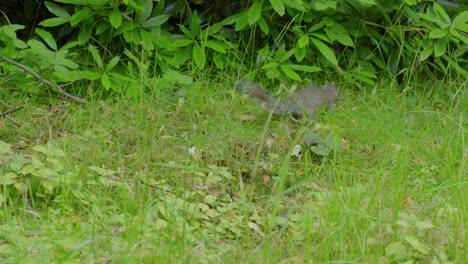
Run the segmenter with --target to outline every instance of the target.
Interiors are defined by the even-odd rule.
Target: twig
[[[20,106],[6,111],[4,112],[0,112],[0,117],[2,117],[12,113],[21,109],[25,107],[24,106]]]
[[[40,75],[25,65],[10,59],[4,56],[2,56],[1,58],[0,56],[0,61],[4,61],[21,69],[26,72],[30,74],[37,79],[50,86],[57,90],[61,95],[73,101],[74,102],[82,103],[86,103],[86,100],[79,98],[69,94],[62,89],[59,85],[53,83],[46,79],[45,79]]]

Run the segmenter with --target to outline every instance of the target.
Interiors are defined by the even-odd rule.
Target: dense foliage
[[[390,1],[363,0],[357,1],[338,1],[334,0],[312,1],[293,0],[247,1],[203,1],[165,0],[156,2],[151,0],[99,0],[58,0],[42,2],[39,6],[33,1],[24,1],[24,11],[36,8],[37,12],[26,12],[18,18],[11,11],[13,1],[6,1],[7,14],[26,24],[8,23],[10,17],[4,17],[0,31],[0,56],[17,61],[55,83],[66,83],[79,80],[99,80],[105,89],[135,97],[154,87],[155,79],[145,80],[141,87],[141,73],[146,73],[165,84],[176,83],[187,84],[191,82],[190,72],[194,70],[214,70],[239,69],[239,73],[255,70],[261,75],[284,82],[289,80],[298,81],[312,72],[336,72],[348,83],[373,85],[381,77],[401,82],[408,81],[422,74],[424,78],[443,77],[467,79],[465,52],[468,48],[468,13],[462,4],[451,2],[445,6],[433,1],[410,0]],[[25,73],[15,65],[1,63],[2,71],[8,81],[25,91],[38,93],[43,87],[30,86],[30,78],[17,78]]]

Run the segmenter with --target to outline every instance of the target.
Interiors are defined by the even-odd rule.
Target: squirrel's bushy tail
[[[288,101],[282,100],[283,99],[273,97],[268,91],[262,88],[256,84],[252,82],[246,81],[239,81],[236,86],[242,92],[249,97],[254,99],[258,102],[265,108],[270,111],[276,114],[291,114],[294,110]]]

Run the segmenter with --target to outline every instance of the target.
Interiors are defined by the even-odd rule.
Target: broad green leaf
[[[306,9],[304,7],[303,1],[301,0],[283,0],[284,5],[285,5],[300,11],[306,11]]]
[[[57,49],[57,45],[53,36],[47,31],[40,28],[36,28],[35,31],[47,44],[52,50],[56,51]]]
[[[374,0],[358,0],[358,2],[365,6],[372,6],[376,5],[376,1]]]
[[[98,66],[99,68],[103,69],[103,65],[102,60],[99,54],[97,49],[93,46],[91,44],[88,48],[88,50],[91,54],[94,60]]]
[[[39,23],[40,26],[47,27],[53,27],[67,23],[71,19],[65,18],[55,17],[57,18],[52,18],[44,20]]]
[[[245,28],[248,24],[248,20],[247,17],[246,12],[243,12],[239,19],[237,20],[234,29],[235,27],[235,31],[238,31]]]
[[[269,34],[270,31],[269,30],[268,24],[266,22],[263,17],[259,17],[261,18],[257,21],[257,24],[260,28],[264,34]]]
[[[10,154],[12,152],[11,147],[11,145],[1,140],[0,141],[0,154]]]
[[[325,156],[329,154],[330,153],[330,149],[324,145],[322,144],[320,144],[316,146],[311,146],[310,149],[312,152],[320,156]]]
[[[319,51],[328,61],[334,65],[337,65],[337,60],[335,55],[332,49],[331,49],[324,43],[322,41],[315,38],[310,38],[310,41],[316,46]]]
[[[137,21],[140,25],[143,21],[146,21],[150,16],[153,10],[153,0],[147,0],[143,3],[142,7],[142,11],[141,9],[138,13],[139,16]],[[153,14],[160,14],[160,12],[156,12]]]
[[[225,56],[221,55],[217,55],[219,56],[215,56],[213,60],[217,68],[222,70],[223,69],[225,68]]]
[[[289,65],[281,65],[280,67],[283,72],[290,78],[297,81],[301,81],[302,80],[300,76],[291,68],[290,69]]]
[[[432,30],[429,35],[429,37],[434,39],[443,38],[443,37],[447,36],[448,33],[447,30],[441,29],[439,28],[435,28],[437,29]]]
[[[306,55],[307,49],[306,47],[300,48],[297,46],[296,45],[294,52],[295,50],[294,55],[297,61],[300,62],[304,59]]]
[[[276,13],[277,13],[281,16],[283,16],[285,13],[285,9],[284,5],[283,0],[269,0],[269,1]]]
[[[171,46],[175,47],[173,48],[185,47],[193,43],[193,40],[189,39],[179,39],[174,41],[173,41]]]
[[[73,14],[70,20],[70,24],[71,26],[75,26],[92,14],[93,11],[86,7],[84,8],[79,10]]]
[[[266,63],[262,68],[263,69],[268,69],[275,68],[279,65],[278,64],[277,62],[268,62],[270,63]]]
[[[454,18],[452,22],[452,26],[457,29],[460,30],[466,34],[468,31],[468,10],[459,14]]]
[[[392,257],[396,260],[403,260],[408,257],[408,253],[407,246],[406,246],[402,243],[398,241],[396,242],[391,243],[386,247],[385,251],[385,255],[388,256],[394,256]]]
[[[444,38],[440,38],[442,39],[437,39],[434,43],[434,53],[435,57],[439,57],[445,54],[446,50],[446,39]]]
[[[184,25],[180,24],[179,27],[179,28],[185,35],[191,39],[195,39],[196,36],[192,34],[190,30],[187,29]]]
[[[66,79],[69,79],[66,77],[69,77],[70,73],[70,72],[67,67],[65,67],[61,65],[56,64],[55,66],[54,64],[54,68],[55,72],[59,75],[58,76],[62,77]]]
[[[407,235],[407,236],[404,237],[407,242],[415,249],[421,253],[421,254],[426,255],[430,252],[430,248],[427,246],[416,237]]]
[[[352,40],[349,35],[350,34],[345,34],[341,33],[343,34],[337,34],[336,36],[336,40],[342,44],[347,46],[354,47],[354,44]]]
[[[439,5],[436,1],[435,3],[434,1],[433,6],[434,11],[441,20],[446,24],[451,24],[451,20],[450,18],[441,5]]]
[[[141,27],[142,26],[144,28],[150,28],[154,27],[159,26],[165,23],[170,17],[169,15],[159,15],[151,18],[142,23]]]
[[[10,185],[16,182],[17,174],[13,172],[8,172],[2,175],[0,173],[0,185]]]
[[[118,56],[116,56],[110,60],[106,66],[105,71],[108,72],[112,70],[118,63],[120,59],[120,57]]]
[[[111,84],[110,77],[105,73],[103,74],[102,74],[101,78],[101,82],[105,89],[108,90],[111,88]]]
[[[294,70],[306,72],[317,72],[321,71],[321,68],[317,66],[300,65],[292,64],[293,65],[288,65],[289,67],[290,68]]]
[[[89,25],[85,24],[80,28],[78,35],[78,38],[77,38],[80,44],[82,45],[88,42],[89,39],[91,38],[93,27]]]
[[[201,48],[199,44],[195,44],[193,47],[192,51],[192,55],[195,63],[199,69],[204,69],[206,62],[206,58],[204,50]]]
[[[190,28],[190,32],[191,32],[193,36],[198,36],[200,35],[200,31],[201,25],[200,27],[201,20],[198,15],[198,13],[195,9],[191,18]]]
[[[262,11],[262,3],[258,0],[256,0],[248,10],[247,13],[247,17],[249,25],[251,25],[255,23],[260,19]]]
[[[66,4],[81,5],[83,4],[83,1],[81,0],[53,0],[56,2],[64,3]]]
[[[297,44],[299,48],[303,48],[307,46],[309,43],[309,37],[306,35],[302,35],[299,39]]]
[[[449,31],[452,36],[457,38],[462,41],[465,45],[468,45],[468,38],[467,36],[460,33],[455,29],[454,28],[450,28]]]
[[[138,31],[140,32],[141,44],[145,50],[150,51],[150,50],[154,50],[155,45],[154,44],[154,37],[150,32],[143,30]]]
[[[164,78],[166,78],[174,82],[176,82],[183,85],[189,85],[193,83],[193,79],[191,76],[182,74],[180,72],[170,69],[164,74]]]
[[[335,1],[322,1],[318,2],[318,1],[313,4],[315,8],[315,10],[319,11],[323,11],[329,9],[329,8],[335,10],[336,10],[337,4],[337,2]]]
[[[46,1],[45,4],[47,8],[50,12],[58,17],[68,19],[72,18],[71,17],[71,16],[65,9],[58,5],[52,2]]]
[[[218,52],[225,54],[226,52],[226,51],[218,42],[210,40],[209,40],[205,42],[206,47],[210,48]]]
[[[112,26],[116,29],[120,27],[122,23],[122,16],[119,10],[118,9],[114,9],[109,15],[109,21]]]
[[[272,69],[268,71],[267,71],[266,75],[268,79],[272,79],[279,78],[281,76],[281,72],[278,69],[274,68]]]

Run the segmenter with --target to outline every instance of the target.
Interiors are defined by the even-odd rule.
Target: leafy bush
[[[57,82],[68,82],[82,79],[99,80],[105,89],[131,96],[141,95],[144,90],[138,85],[143,78],[164,76],[172,82],[186,84],[187,75],[172,77],[169,71],[190,71],[192,65],[201,70],[207,68],[219,70],[234,68],[247,72],[251,68],[256,69],[270,79],[300,81],[307,74],[323,71],[337,71],[346,82],[371,85],[383,74],[389,78],[401,81],[410,80],[422,74],[441,77],[446,74],[454,77],[467,78],[465,54],[468,46],[468,10],[451,16],[439,3],[416,0],[384,1],[343,1],[329,0],[308,2],[300,0],[234,1],[223,6],[224,1],[200,1],[169,0],[155,2],[151,0],[131,1],[110,1],[55,0],[45,2],[45,7],[54,16],[39,22],[40,27],[35,29],[36,38],[25,43],[16,38],[14,33],[23,27],[16,25],[3,26],[0,32],[0,38],[7,48],[0,49],[0,55],[19,60]],[[57,45],[57,39],[67,40],[65,45]],[[144,80],[144,85],[151,87],[152,79]],[[14,83],[24,89],[29,89],[27,85]],[[8,73],[16,72],[5,66]],[[13,75],[10,80],[18,82]]]

